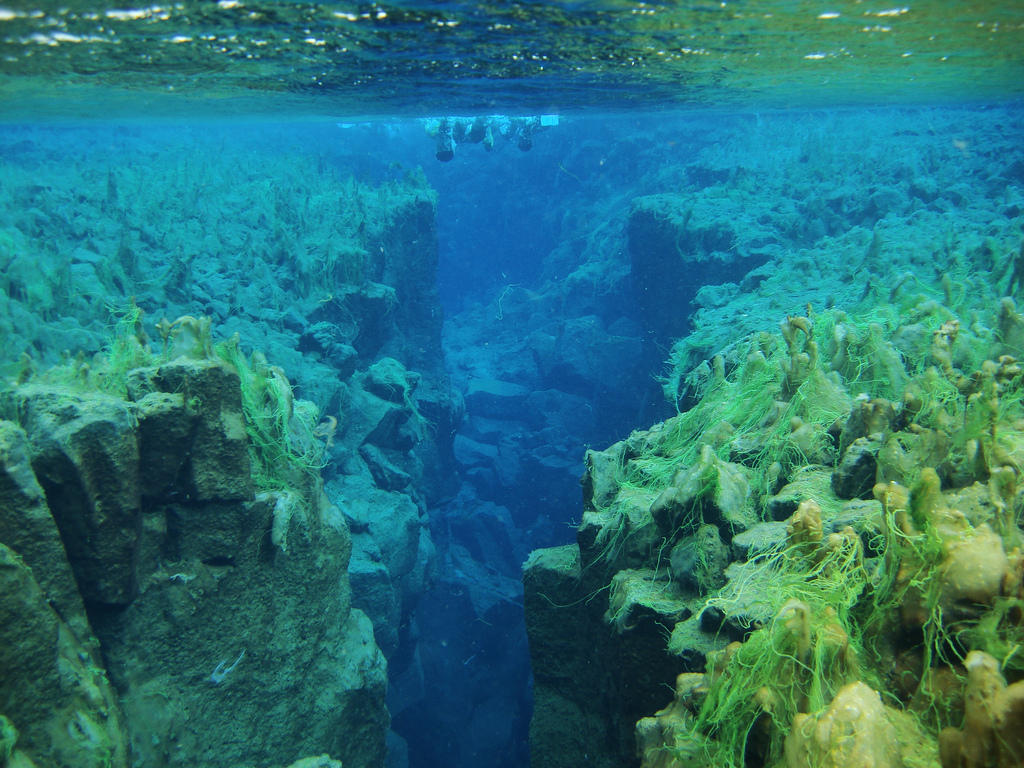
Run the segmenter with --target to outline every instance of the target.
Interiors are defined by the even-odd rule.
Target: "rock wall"
[[[0,508],[3,567],[3,680],[0,712],[18,733],[14,753],[41,766],[287,765],[302,755],[332,754],[349,766],[382,766],[389,719],[385,705],[386,665],[367,616],[353,606],[347,573],[352,541],[343,514],[327,500],[314,476],[303,487],[254,494],[238,372],[222,362],[179,359],[153,368],[130,370],[128,399],[39,382],[5,391],[0,399],[4,504]]]

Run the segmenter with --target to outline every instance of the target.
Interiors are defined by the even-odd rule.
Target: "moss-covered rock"
[[[0,667],[4,670],[3,683],[0,687],[0,710],[17,731],[17,749],[40,766],[80,766],[84,768],[123,768],[129,764],[129,737],[116,694],[103,669],[96,665],[88,647],[82,644],[47,599],[29,567],[14,551],[0,543]]]
[[[141,503],[137,422],[134,405],[114,396],[97,393],[81,393],[66,388],[32,384],[0,394],[3,413],[22,424],[30,440],[32,468],[44,492],[59,530],[82,597],[88,602],[125,606],[134,597],[137,587],[134,560]]]
[[[45,575],[42,589],[21,559],[4,547],[0,573],[11,582],[0,591],[2,666],[28,677],[4,679],[0,709],[19,731],[18,749],[41,765],[224,766],[285,765],[298,754],[328,753],[357,768],[375,768],[383,763],[389,719],[385,703],[386,665],[368,618],[352,605],[348,574],[351,540],[345,516],[326,499],[317,478],[301,472],[298,487],[254,494],[239,372],[222,362],[184,357],[167,364],[127,372],[133,402],[101,393],[31,384],[3,392],[0,405],[25,427],[0,421],[0,540],[23,548],[32,567]],[[395,569],[411,574],[419,548],[414,540],[412,552],[390,553]],[[413,529],[420,533],[419,510],[412,504]],[[85,595],[88,621],[76,591]]]

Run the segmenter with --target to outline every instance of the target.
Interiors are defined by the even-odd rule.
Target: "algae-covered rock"
[[[978,613],[978,606],[990,605],[1001,594],[1010,574],[1010,561],[1005,551],[1003,540],[985,524],[954,537],[950,536],[944,543],[944,554],[936,574],[941,586],[939,599],[948,617],[954,617],[966,610],[970,613]]]
[[[623,486],[606,507],[586,509],[577,530],[577,540],[581,554],[586,562],[602,562],[611,568],[624,568],[637,567],[646,562],[654,549],[664,544],[664,537],[649,510],[656,495],[652,492]]]
[[[853,765],[869,765],[875,768],[900,768],[904,765],[898,744],[896,729],[889,720],[887,711],[877,691],[858,681],[842,687],[825,710],[814,714],[797,714],[785,742],[786,764],[788,768],[801,768],[811,765],[821,768],[846,768]]]
[[[206,515],[192,514],[183,530],[170,525],[162,551],[172,554],[145,578],[141,594],[120,614],[99,616],[95,626],[108,659],[108,669],[121,694],[135,749],[147,766],[285,764],[297,753],[325,750],[353,766],[376,766],[382,758],[388,721],[385,705],[386,667],[368,619],[352,605],[346,574],[351,544],[343,515],[320,498],[288,498],[267,494],[252,502],[201,506]],[[190,725],[198,716],[205,726],[197,733]]]
[[[785,521],[759,522],[746,531],[739,533],[733,537],[730,543],[735,560],[743,561],[779,548],[786,540],[786,529],[787,525]]]
[[[651,513],[663,534],[672,536],[678,531],[695,530],[702,522],[717,525],[729,538],[735,532],[745,530],[758,522],[749,501],[750,487],[747,473],[742,466],[718,458],[710,446],[704,445],[699,460],[693,465],[678,472],[669,487],[652,504]]]
[[[618,469],[623,459],[624,443],[619,442],[602,451],[587,450],[584,459],[584,472],[581,482],[583,489],[583,501],[584,509],[596,509],[605,508],[619,492],[621,484]]]
[[[830,508],[832,473],[831,468],[813,464],[808,464],[795,469],[785,485],[767,499],[766,508],[769,518],[778,521],[786,520],[798,507],[801,502],[811,499]],[[827,517],[829,509],[824,510]]]
[[[141,433],[148,440],[141,446],[142,455],[149,461],[158,460],[162,451],[170,453],[172,466],[183,453],[188,457],[184,470],[189,486],[189,495],[197,501],[227,501],[252,499],[253,490],[248,437],[242,407],[241,381],[237,369],[218,361],[180,358],[159,366],[135,369],[128,376],[128,393],[133,400],[142,401],[153,393],[181,394],[184,410],[178,411],[174,400],[146,400],[145,417],[157,421]],[[195,425],[187,431],[180,423],[164,432],[157,431],[161,422],[171,418]],[[164,446],[152,445],[152,441],[164,442]]]
[[[674,624],[668,643],[668,650],[679,659],[684,669],[690,672],[698,672],[704,670],[708,655],[722,650],[731,639],[728,632],[705,631],[702,626],[703,616],[696,614]]]
[[[534,715],[530,725],[531,762],[556,768],[577,768],[580,754],[589,754],[589,764],[610,768],[621,766],[621,756],[634,753],[634,725],[638,719],[662,704],[664,698],[656,681],[674,676],[679,660],[665,650],[662,621],[686,613],[667,581],[651,583],[647,574],[634,573],[620,579],[618,594],[622,596],[621,610],[608,608],[622,620],[611,633],[605,621],[604,600],[589,599],[602,589],[603,576],[593,568],[586,568],[576,544],[534,551],[524,566],[525,613],[534,678]],[[595,665],[595,660],[615,658],[615,663]]]
[[[141,502],[136,411],[133,405],[113,396],[96,393],[79,394],[66,389],[41,385],[28,385],[3,394],[4,412],[17,418],[30,438],[32,468],[44,491],[63,540],[81,594],[85,600],[115,605],[127,604],[136,592],[134,565]]]
[[[50,604],[57,610],[83,645],[94,652],[96,642],[89,627],[85,609],[58,530],[31,466],[30,447],[24,431],[12,422],[0,421],[0,540],[18,554],[33,571],[35,578]]]
[[[421,378],[419,374],[408,370],[398,361],[393,358],[385,357],[371,365],[361,379],[363,387],[368,391],[383,399],[400,404],[409,403]]]
[[[702,673],[682,673],[676,679],[675,696],[670,704],[650,717],[642,718],[636,725],[637,754],[641,759],[641,768],[680,768],[685,755],[695,762],[701,759],[699,745],[691,736],[695,710],[699,699],[706,693],[705,682],[706,676]]]
[[[836,496],[842,499],[869,498],[876,482],[877,456],[882,444],[881,437],[859,437],[852,442],[842,455],[839,463],[832,476],[832,487]]]
[[[91,655],[50,604],[30,569],[20,557],[7,547],[0,543],[0,668],[0,710],[18,732],[17,748],[40,766],[74,766],[78,768],[123,768],[128,765],[128,742],[117,697],[102,670],[94,665]]]
[[[139,471],[142,495],[146,499],[158,499],[171,493],[181,481],[183,471],[191,471],[190,465],[193,443],[193,432],[198,416],[195,410],[187,406],[183,392],[151,392],[138,399]]]
[[[585,574],[576,544],[533,551],[523,567],[525,614],[534,680],[534,716],[529,723],[532,761],[555,768],[573,768],[577,763],[576,756],[608,736],[608,707],[617,704],[603,695],[609,684],[604,677],[587,674],[584,666],[589,655],[597,648],[605,649],[605,638],[593,633],[594,628],[603,626],[593,607],[578,599],[584,588]],[[616,764],[606,756],[595,754],[596,764],[608,768]]]
[[[940,733],[940,753],[943,768],[1011,768],[1024,764],[1024,680],[1008,685],[999,670],[999,662],[987,653],[975,650],[970,652],[965,661],[967,676],[965,691],[965,714],[963,728],[947,727]]]
[[[544,662],[538,673],[542,675],[557,674],[560,668],[570,675],[575,651],[584,626],[571,624],[564,625],[557,619],[558,613],[551,607],[571,604],[583,578],[579,548],[574,544],[533,551],[523,567],[524,582],[528,581],[526,617],[530,629],[531,653]],[[577,609],[563,614],[566,620],[581,612]]]
[[[673,547],[669,559],[672,574],[682,585],[705,592],[720,588],[725,582],[724,572],[729,563],[729,549],[722,540],[717,527],[712,525],[702,525],[695,534],[680,541]]]
[[[855,400],[840,434],[839,447],[839,452],[842,456],[855,440],[875,435],[883,435],[890,431],[896,419],[896,411],[892,403],[882,398],[874,398],[860,397]]]
[[[133,762],[147,767],[285,765],[299,754],[331,753],[352,767],[375,768],[383,763],[389,720],[385,703],[386,665],[367,617],[352,607],[347,571],[352,543],[343,514],[327,501],[316,478],[304,473],[299,487],[253,497],[248,434],[241,409],[241,383],[237,370],[221,363],[183,358],[168,364],[130,371],[127,377],[134,402],[103,394],[30,384],[3,392],[0,407],[24,426],[0,421],[0,539],[23,549],[38,578],[6,547],[0,574],[11,582],[0,589],[0,666],[4,671],[0,708],[20,734],[13,760],[33,758],[39,766],[125,766],[130,741]],[[420,548],[414,540],[411,552],[389,557],[411,574]],[[418,508],[411,506],[417,534],[420,528]],[[90,611],[87,621],[78,590]]]
[[[689,617],[692,612],[675,582],[659,578],[656,572],[649,570],[627,570],[616,572],[611,583],[608,608],[605,614],[605,620],[621,633],[633,628],[643,622],[656,622],[666,625],[672,625]]]
[[[402,456],[412,449],[422,437],[422,419],[414,407],[411,397],[415,379],[403,378],[395,380],[392,375],[382,382],[385,371],[378,370],[374,373],[367,372],[361,378],[365,385],[376,389],[355,388],[352,393],[342,436],[343,442],[357,449],[367,443]],[[397,369],[388,366],[386,373],[395,374]]]
[[[653,337],[685,322],[687,302],[701,304],[690,334],[675,345],[664,387],[679,414],[586,459],[583,516],[577,533],[582,565],[573,597],[607,588],[616,642],[592,648],[604,667],[652,654],[642,630],[646,616],[669,620],[674,597],[683,605],[702,551],[721,553],[710,535],[701,547],[696,538],[711,525],[736,559],[691,616],[675,623],[667,645],[683,668],[706,661],[705,697],[682,699],[638,719],[635,753],[619,752],[618,765],[672,768],[685,766],[934,768],[938,762],[939,724],[964,724],[942,735],[944,767],[1019,766],[1021,660],[1024,484],[1024,378],[1019,361],[1024,323],[1013,301],[999,296],[1020,288],[1019,234],[972,249],[968,237],[952,248],[903,237],[905,231],[881,223],[848,253],[814,254],[792,252],[734,286],[683,285],[680,264],[693,276],[721,257],[698,204],[679,194],[634,200],[629,225],[634,300]],[[545,723],[545,758],[556,750],[550,717],[560,712],[578,723],[598,707],[547,707],[555,685],[545,680],[536,717]],[[606,758],[616,745],[581,744],[579,733],[565,723],[559,734],[579,765]],[[632,518],[630,501],[651,493],[655,535]],[[848,313],[832,308],[835,287],[824,288],[835,269],[842,275]],[[893,194],[869,195],[864,215],[893,210]],[[560,701],[574,700],[568,681],[556,687]],[[707,639],[738,641],[723,649],[707,648]],[[599,673],[578,667],[592,691]],[[850,204],[848,191],[823,206]],[[966,657],[968,691],[959,685]],[[762,332],[778,323],[782,338]],[[618,712],[605,709],[611,727]]]

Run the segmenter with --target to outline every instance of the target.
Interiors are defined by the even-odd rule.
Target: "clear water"
[[[6,378],[104,347],[111,333],[110,311],[134,297],[150,322],[183,314],[212,316],[217,337],[238,333],[247,349],[259,349],[327,414],[340,407],[335,381],[352,373],[307,343],[313,316],[346,282],[303,281],[388,216],[389,192],[408,182],[436,202],[435,213],[391,245],[418,243],[435,263],[410,280],[425,303],[404,319],[403,336],[362,354],[361,367],[388,354],[425,377],[420,390],[450,389],[469,404],[453,423],[434,423],[430,439],[454,455],[446,474],[409,493],[425,510],[423,528],[434,544],[430,573],[389,618],[393,766],[527,766],[531,676],[521,608],[520,565],[533,548],[571,542],[580,514],[578,481],[585,449],[609,444],[674,412],[657,381],[674,342],[699,326],[707,355],[804,307],[852,304],[907,270],[933,285],[960,255],[990,248],[994,274],[1019,251],[1024,225],[1024,5],[1019,2],[702,2],[278,3],[223,0],[142,5],[8,2],[0,7],[0,358]],[[628,222],[637,198],[676,194],[688,204],[714,267],[676,279],[677,303],[645,303],[629,282],[638,247]],[[486,116],[494,143],[457,140],[448,159],[438,119]],[[337,453],[325,472],[328,494],[343,510],[351,503],[350,458]],[[524,388],[519,413],[502,413],[478,388],[494,380]],[[834,266],[859,263],[877,235],[892,269],[873,272]],[[356,220],[351,200],[378,201]],[[743,281],[755,265],[762,278]]]

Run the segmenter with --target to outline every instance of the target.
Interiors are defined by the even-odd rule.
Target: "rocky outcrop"
[[[633,569],[655,561],[663,547],[665,567],[673,560],[664,544],[666,531],[649,514],[655,495],[620,491],[616,477],[631,446],[645,439],[641,433],[602,452],[588,451],[584,479],[584,513],[574,544],[534,551],[523,567],[526,622],[534,680],[534,712],[530,729],[531,762],[544,766],[576,766],[584,753],[591,764],[610,767],[636,764],[633,729],[637,720],[661,706],[657,692],[663,680],[671,680],[683,668],[694,672],[702,670],[705,656],[692,642],[678,657],[666,646],[664,630],[692,617],[698,593],[680,591],[666,572]]]
[[[724,210],[737,205],[727,198],[712,199],[676,194],[659,194],[635,198],[632,204],[627,228],[631,263],[632,296],[638,319],[654,332],[659,342],[664,344],[686,331],[699,289],[724,283],[740,283],[747,273],[766,262],[775,238],[769,231],[742,223],[746,213],[735,209],[732,216]]]
[[[1020,664],[1004,656],[1004,670],[989,651],[1024,641],[1021,512],[1024,496],[1019,480],[1024,444],[1017,420],[1024,383],[1020,364],[982,334],[954,349],[958,325],[936,301],[923,301],[908,315],[933,321],[936,365],[881,379],[856,377],[889,364],[890,345],[878,325],[865,347],[826,346],[822,327],[841,342],[858,321],[849,315],[789,316],[780,323],[784,346],[765,334],[754,335],[708,367],[711,376],[691,409],[586,458],[583,513],[575,544],[535,551],[524,566],[526,617],[536,684],[530,753],[536,766],[594,765],[675,768],[696,764],[838,766],[859,760],[899,768],[918,760],[947,767],[1020,764],[1024,753],[1012,730],[1021,722]],[[911,712],[964,713],[963,727],[940,730]],[[891,336],[915,334],[894,315]],[[950,361],[973,353],[970,375]],[[652,701],[675,680],[673,701]]]
[[[0,663],[4,671],[0,691],[0,714],[16,734],[14,756],[32,760],[39,766],[80,766],[84,768],[123,768],[129,764],[129,734],[119,707],[118,696],[89,646],[77,640],[82,630],[74,631],[47,600],[47,593],[37,582],[32,568],[10,548],[0,543]]]
[[[48,602],[72,630],[78,641],[95,651],[95,646],[78,585],[68,559],[62,538],[32,467],[30,446],[23,430],[13,422],[0,420],[0,540],[18,554],[33,573]]]
[[[17,418],[28,433],[33,470],[46,495],[82,595],[85,601],[117,606],[129,603],[136,591],[134,562],[141,502],[138,474],[139,457],[134,406],[114,396],[79,394],[68,390],[44,386],[29,386],[2,396],[2,412],[7,418]]]
[[[385,705],[386,665],[367,615],[353,606],[348,571],[352,544],[345,514],[329,502],[314,477],[296,487],[254,492],[247,425],[238,372],[225,362],[183,358],[128,373],[130,399],[45,384],[32,384],[4,391],[0,403],[6,420],[0,423],[0,575],[6,582],[0,596],[4,677],[0,713],[18,734],[15,748],[38,765],[97,766],[286,765],[298,755],[330,754],[348,766],[371,768],[383,765],[389,718]]]

